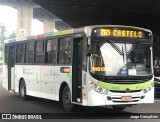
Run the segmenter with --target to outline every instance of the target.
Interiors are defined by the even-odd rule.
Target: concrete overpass
[[[49,11],[65,21],[71,25],[71,26],[76,27],[87,25],[98,24],[121,24],[146,27],[147,28],[153,28],[154,25],[160,25],[160,1],[158,0],[102,0],[96,1],[98,0],[65,0],[31,0],[33,1],[41,6],[45,9]]]
[[[160,61],[160,8],[160,0],[31,0],[33,1],[44,8],[45,9],[54,14],[68,23],[72,26],[75,27],[98,24],[115,24],[137,26],[147,28],[152,30],[154,37],[154,53],[155,57],[158,56]]]
[[[98,0],[100,1],[94,0],[0,0],[0,4],[3,2],[9,2],[13,5],[14,4],[16,5],[20,3],[18,2],[23,2],[23,4],[38,5],[42,7],[43,8],[36,8],[35,6],[33,13],[33,17],[38,18],[52,16],[54,15],[63,20],[73,27],[78,27],[87,25],[102,24],[115,24],[126,25],[137,26],[147,28],[152,30],[154,35],[154,45],[155,49],[154,53],[160,55],[160,43],[159,39],[160,35],[160,0]],[[42,9],[44,13],[39,15],[39,14]],[[59,25],[59,26],[64,27],[63,25]],[[48,13],[45,12],[47,11]]]
[[[68,28],[72,26],[73,27],[77,27],[86,25],[99,24],[123,24],[128,25],[139,26],[151,29],[156,33],[160,29],[153,27],[159,25],[160,25],[160,1],[158,0],[129,0],[131,1],[125,0],[98,0],[100,1],[94,0],[42,0],[0,0],[0,4],[13,6],[15,7],[25,5],[29,5],[34,6],[33,11],[33,18],[36,18],[41,20],[47,18],[45,19],[52,18],[58,20],[63,20],[69,24],[69,25],[61,21],[56,22],[56,28],[61,28],[58,30],[65,29],[62,27]],[[39,8],[40,5],[43,8]]]
[[[24,38],[23,37],[31,35],[31,26],[32,18],[35,19],[37,19],[43,22],[44,24],[44,32],[47,32],[54,31],[54,28],[58,30],[62,30],[70,28],[73,28],[68,24],[66,23],[56,16],[43,8],[30,0],[0,0],[0,5],[5,5],[10,6],[17,9],[17,28],[17,35],[18,39]]]

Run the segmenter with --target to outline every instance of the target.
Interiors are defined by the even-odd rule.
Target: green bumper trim
[[[153,81],[151,80],[144,83],[134,84],[117,84],[107,83],[100,81],[96,84],[102,88],[109,90],[121,91],[125,91],[128,87],[130,90],[130,91],[137,90],[145,89],[151,86]]]

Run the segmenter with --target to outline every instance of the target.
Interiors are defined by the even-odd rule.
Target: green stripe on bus
[[[38,72],[36,72],[36,80],[40,80],[40,73]]]
[[[38,73],[36,71],[36,80],[38,80]]]
[[[56,36],[61,35],[69,34],[73,33],[73,29],[68,30],[60,31],[54,32],[53,31],[52,36]]]
[[[152,85],[152,81],[151,80],[144,83],[134,84],[117,84],[107,83],[100,81],[96,84],[102,88],[109,90],[111,90],[124,91],[128,88],[131,90],[138,90],[145,89],[151,86]]]
[[[71,73],[67,73],[67,77],[69,82],[69,84],[71,84],[72,78],[72,74]]]

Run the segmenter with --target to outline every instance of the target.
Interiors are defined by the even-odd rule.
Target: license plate
[[[121,96],[121,100],[124,101],[129,101],[133,98],[130,96]]]

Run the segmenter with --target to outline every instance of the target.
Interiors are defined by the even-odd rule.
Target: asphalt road
[[[120,122],[137,121],[137,120],[133,119],[129,119],[132,114],[140,117],[140,115],[144,115],[144,113],[149,113],[145,116],[151,116],[149,115],[158,116],[159,118],[159,119],[154,119],[150,120],[144,119],[138,119],[139,122],[140,121],[145,121],[143,122],[149,121],[158,122],[160,121],[160,96],[155,98],[155,103],[153,104],[146,104],[136,105],[132,107],[126,108],[125,110],[121,111],[116,111],[109,107],[85,107],[77,106],[74,113],[66,113],[61,106],[62,105],[58,102],[38,98],[30,97],[30,99],[26,101],[24,101],[20,98],[18,94],[14,93],[10,93],[3,88],[1,80],[0,81],[0,113],[19,113],[17,114],[24,113],[34,113],[34,114],[38,113],[43,115],[45,113],[49,113],[48,115],[56,116],[55,117],[55,119],[49,120],[40,120],[43,121],[52,121],[52,122],[56,121],[60,121],[71,122],[76,120],[76,122],[86,121],[97,122],[108,121],[106,122],[115,121]],[[23,122],[27,121],[31,121],[35,122],[37,120],[11,120],[15,122],[23,121]],[[107,117],[105,116],[110,116],[112,117]],[[0,122],[2,121],[1,119]]]

